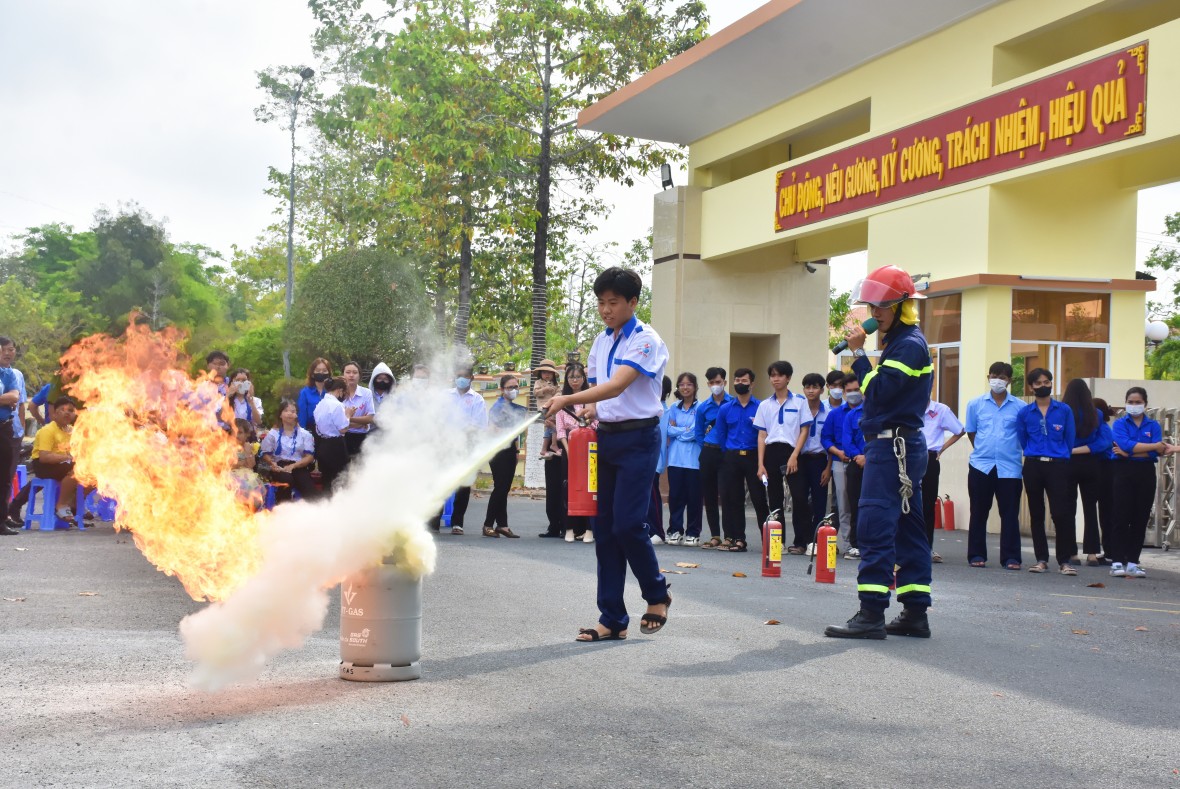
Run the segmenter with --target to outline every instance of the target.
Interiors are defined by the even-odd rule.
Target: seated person
[[[298,410],[296,402],[284,400],[280,406],[278,425],[266,434],[261,443],[261,459],[259,471],[269,477],[272,483],[276,483],[276,502],[288,501],[291,497],[293,488],[299,491],[302,498],[309,500],[315,497],[316,491],[311,474],[311,468],[315,461],[314,440],[310,433],[298,425]]]
[[[235,465],[231,472],[237,483],[240,497],[251,501],[256,507],[261,505],[262,500],[263,482],[255,471],[257,449],[256,438],[252,424],[243,418],[234,419],[234,437],[240,443]]]
[[[52,420],[37,431],[32,450],[31,471],[35,477],[57,480],[60,485],[56,511],[57,518],[72,522],[74,515],[71,506],[75,499],[78,484],[74,476],[74,460],[70,451],[70,442],[72,426],[76,418],[76,406],[70,397],[62,396],[53,403]],[[26,485],[9,505],[7,524],[11,527],[22,527],[21,511],[28,501],[31,485]]]

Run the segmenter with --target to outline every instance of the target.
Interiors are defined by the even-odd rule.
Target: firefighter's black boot
[[[886,638],[885,618],[883,612],[874,612],[862,609],[847,622],[845,626],[828,626],[824,632],[825,636],[838,638],[882,640]]]
[[[931,633],[926,612],[915,608],[904,608],[900,615],[886,625],[885,630],[889,635],[918,637],[919,638],[931,638]]]

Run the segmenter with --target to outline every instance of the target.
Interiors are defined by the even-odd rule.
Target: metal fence
[[[1176,532],[1177,518],[1177,455],[1170,455],[1161,459],[1157,465],[1157,482],[1154,506],[1148,527],[1145,543],[1168,550]],[[1160,423],[1164,440],[1174,444],[1180,443],[1180,409],[1152,409],[1148,414]]]

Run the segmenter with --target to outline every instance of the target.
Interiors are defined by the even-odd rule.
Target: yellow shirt
[[[51,421],[36,432],[31,458],[36,460],[41,452],[68,453],[70,449],[70,433],[61,429],[56,422]]]

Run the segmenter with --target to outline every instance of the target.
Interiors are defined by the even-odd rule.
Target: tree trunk
[[[550,118],[551,70],[551,46],[547,40],[544,49],[545,66],[543,74],[543,99],[540,136],[540,153],[538,163],[536,218],[533,251],[532,322],[531,368],[535,369],[545,357],[547,349],[547,316],[548,306],[547,261],[548,232],[550,213],[552,131]],[[530,385],[529,405],[532,410],[537,409],[532,387]]]
[[[440,250],[440,258],[437,263],[436,274],[435,301],[434,308],[437,331],[440,338],[446,335],[445,282],[445,270],[448,263]]]
[[[461,237],[459,268],[458,300],[453,338],[456,348],[466,348],[468,339],[472,277],[472,232],[473,212],[470,202],[465,201],[463,207],[463,215],[460,229]],[[469,185],[470,179],[464,178],[465,183]]]

